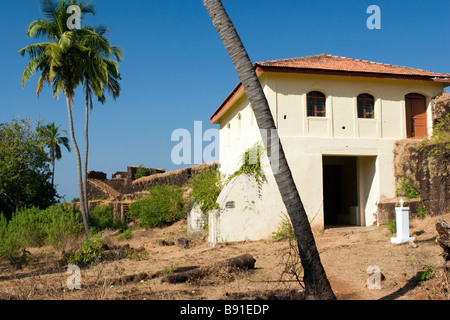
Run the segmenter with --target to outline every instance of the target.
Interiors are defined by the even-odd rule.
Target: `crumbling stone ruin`
[[[135,180],[135,174],[139,167],[133,166],[128,166],[127,171],[113,173],[111,179],[107,179],[107,174],[103,172],[93,171],[88,171],[87,192],[89,201],[98,201],[102,200],[115,201],[130,201],[135,200],[144,196],[149,188],[157,184],[170,184],[182,187],[186,185],[191,177],[207,169],[213,168],[217,168],[217,163],[203,164],[174,171],[167,172],[163,169],[148,168],[149,175]]]

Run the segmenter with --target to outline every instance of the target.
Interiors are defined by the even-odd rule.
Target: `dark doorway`
[[[426,113],[427,109],[426,104],[426,97],[422,95],[414,93],[411,93],[405,96],[406,114],[406,120],[407,138],[423,138],[427,136],[427,117]]]
[[[325,226],[336,225],[353,225],[357,219],[351,215],[359,214],[357,209],[358,205],[357,176],[357,158],[353,157],[323,156],[323,184],[324,222]]]

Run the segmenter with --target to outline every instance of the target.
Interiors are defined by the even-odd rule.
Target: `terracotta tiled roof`
[[[260,62],[255,63],[256,72],[287,72],[313,74],[323,74],[347,76],[383,78],[392,79],[415,80],[450,83],[450,74],[444,73],[435,73],[430,71],[388,64],[355,59],[326,54],[316,55],[304,57]],[[240,82],[222,104],[214,113],[210,119],[213,124],[230,105],[234,98],[241,93],[243,88]]]
[[[412,76],[439,77],[446,78],[450,78],[450,74],[438,73],[434,73],[430,71],[400,66],[363,60],[354,59],[326,54],[317,55],[297,58],[277,60],[256,63],[255,66],[265,68],[263,67],[285,68],[319,70],[367,73],[386,74]]]

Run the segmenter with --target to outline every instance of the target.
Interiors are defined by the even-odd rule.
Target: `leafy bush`
[[[102,234],[91,230],[89,237],[85,237],[82,244],[82,250],[68,257],[68,263],[80,266],[85,266],[90,264],[99,262],[102,254],[106,247],[105,243],[101,239]]]
[[[34,247],[39,247],[48,244],[58,249],[70,238],[79,236],[84,231],[81,216],[73,207],[68,208],[64,205],[56,205],[43,210],[36,208],[25,209],[21,211],[16,212],[9,221],[3,216],[0,217],[0,258],[7,258],[12,262],[19,257],[20,253],[23,253],[25,248]]]
[[[427,281],[432,279],[433,277],[434,279],[434,265],[428,265],[424,266],[423,270],[420,276],[420,281]]]
[[[9,225],[7,219],[2,213],[0,216],[0,258],[8,258],[12,263],[12,259],[17,258],[21,249],[23,249],[22,243],[23,239],[22,237],[18,237],[9,230]]]
[[[407,181],[403,179],[400,180],[400,185],[401,187],[397,189],[397,195],[402,196],[402,195],[409,199],[407,200],[420,198],[420,195],[417,189],[413,186]]]
[[[276,230],[273,234],[272,238],[275,239],[285,238],[292,239],[296,239],[293,227],[289,217],[285,214],[283,214],[280,222],[278,225]]]
[[[47,210],[54,210],[54,214],[52,219],[50,223],[46,226],[46,232],[47,234],[46,243],[57,249],[61,248],[69,239],[80,236],[84,232],[84,228],[82,220],[81,214],[72,207],[67,209],[63,209],[62,207],[52,207]]]
[[[103,230],[108,229],[112,230],[125,229],[126,224],[121,222],[119,215],[116,215],[111,207],[107,205],[96,206],[93,210],[91,210],[89,215],[90,225],[97,230]]]
[[[132,238],[132,231],[131,229],[127,229],[121,233],[118,237],[119,242],[120,241],[127,240]]]
[[[147,196],[131,204],[129,214],[132,219],[137,220],[140,226],[147,227],[159,227],[171,224],[184,218],[187,211],[187,207],[183,198],[182,192],[182,188],[174,185],[157,185],[150,188]]]
[[[196,203],[200,205],[200,209],[205,212],[206,212],[218,207],[217,199],[219,195],[223,188],[223,185],[221,175],[218,170],[213,170],[209,169],[195,176],[190,180],[189,184],[192,190],[191,198],[196,201]]]
[[[47,237],[46,231],[46,227],[51,221],[51,217],[52,213],[48,212],[48,210],[41,210],[35,207],[28,209],[24,209],[13,214],[11,219],[8,224],[8,232],[14,235],[16,241],[24,247],[40,247],[44,245]]]
[[[421,201],[418,207],[417,212],[419,217],[421,218],[425,218],[426,216],[426,209],[424,203]]]
[[[385,223],[386,228],[387,226],[388,231],[389,231],[393,234],[397,233],[396,232],[396,220],[394,219],[392,220],[387,220]]]
[[[142,166],[139,166],[136,171],[134,175],[134,178],[135,180],[139,179],[143,177],[149,176],[151,172],[150,169],[146,168]]]

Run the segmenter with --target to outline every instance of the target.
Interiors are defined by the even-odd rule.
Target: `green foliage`
[[[82,252],[84,259],[85,262],[95,260],[101,257],[101,253],[105,250],[105,245],[101,239],[101,233],[94,233],[92,231],[90,237],[85,237],[82,246]]]
[[[147,251],[145,250],[137,250],[129,248],[127,249],[125,249],[125,255],[127,259],[139,261],[146,260],[149,258],[149,255]]]
[[[410,184],[409,182],[404,179],[401,179],[400,181],[400,185],[401,187],[397,189],[397,195],[400,196],[405,196],[408,200],[420,198],[420,195],[417,189]]]
[[[102,254],[106,247],[104,242],[101,240],[102,234],[91,230],[89,237],[84,237],[82,246],[80,251],[77,252],[72,255],[65,256],[69,263],[79,266],[85,266],[99,262],[102,256]]]
[[[272,238],[275,239],[287,238],[288,239],[294,239],[296,238],[292,224],[289,218],[286,214],[283,214],[275,232],[273,232],[273,234]]]
[[[432,265],[426,265],[423,270],[420,277],[420,281],[427,281],[432,279],[433,277],[434,279],[434,268],[436,268]]]
[[[248,149],[244,152],[243,157],[242,164],[240,168],[228,178],[228,182],[232,180],[243,174],[251,175],[258,183],[265,177],[262,171],[261,162],[261,157],[264,153],[264,149],[261,143],[256,143],[253,147]]]
[[[422,201],[421,201],[418,207],[417,212],[420,218],[425,218],[426,216],[426,209]]]
[[[134,179],[136,180],[141,178],[144,177],[149,176],[151,172],[150,169],[147,168],[142,166],[139,166],[136,171],[134,175]]]
[[[29,122],[25,120],[15,120],[9,124],[4,123],[0,125],[0,212],[3,212],[9,218],[13,212],[21,209],[36,206],[43,209],[55,203],[58,198],[56,191],[51,181],[51,173],[49,164],[50,160],[44,149],[40,144],[40,138]]]
[[[129,229],[124,230],[118,237],[118,240],[121,241],[128,240],[132,238],[132,230],[128,228]]]
[[[184,218],[187,211],[187,206],[183,198],[182,192],[182,188],[174,185],[157,185],[149,189],[149,194],[145,197],[131,204],[129,214],[131,218],[138,221],[140,226],[147,227],[159,227],[171,224]]]
[[[170,276],[175,269],[178,268],[179,264],[180,263],[173,263],[169,265],[165,267],[164,266],[162,273],[164,277]]]
[[[126,223],[122,223],[119,215],[116,215],[111,207],[107,205],[100,205],[91,210],[89,215],[90,225],[94,228],[98,230],[103,230],[107,229],[114,230],[121,230],[126,227]]]
[[[425,139],[420,143],[419,147],[419,151],[426,154],[429,164],[436,164],[438,158],[439,160],[444,162],[441,170],[445,170],[450,160],[448,156],[448,153],[450,149],[450,113],[446,113],[444,118],[436,121],[434,125],[431,139]]]
[[[216,170],[209,169],[195,176],[190,180],[189,185],[192,189],[191,198],[196,201],[196,203],[200,205],[200,209],[205,212],[206,212],[218,207],[217,199],[219,195],[223,188],[222,178],[220,172]]]
[[[390,233],[395,234],[396,232],[396,219],[392,219],[394,220],[389,220],[385,221],[385,225],[387,229]]]
[[[80,214],[71,207],[69,208],[63,205],[56,205],[43,210],[34,207],[16,212],[9,221],[2,215],[0,217],[0,258],[7,258],[12,262],[19,258],[21,253],[25,248],[36,247],[40,247],[47,244],[59,249],[63,244],[71,238],[79,236],[83,231],[83,226]]]
[[[0,214],[0,258],[8,258],[12,263],[14,259],[18,257],[21,249],[24,249],[22,244],[23,238],[15,235],[9,229],[9,224],[5,216]]]
[[[77,252],[71,256],[68,257],[69,263],[80,266],[86,266],[90,264],[97,263],[100,261],[102,254],[106,247],[105,243],[101,239],[102,233],[96,233],[91,230],[89,237],[85,237],[83,241],[81,251]]]

